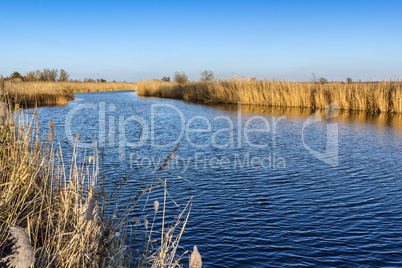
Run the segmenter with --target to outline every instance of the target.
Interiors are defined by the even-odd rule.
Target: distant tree
[[[68,81],[68,80],[70,76],[64,69],[60,69],[59,76],[59,81]]]
[[[210,70],[205,70],[205,71],[201,73],[201,81],[207,82],[210,81],[214,80],[214,73]]]
[[[23,78],[19,72],[15,71],[11,74],[10,78],[14,80],[15,79],[21,79],[22,81]]]
[[[25,81],[36,81],[38,80],[36,75],[36,71],[30,71],[26,73],[25,77]]]
[[[108,82],[104,79],[100,78],[101,79],[97,79],[97,82],[102,82],[100,83]]]
[[[181,72],[176,72],[174,75],[174,81],[180,84],[184,84],[188,82],[188,79],[187,75],[183,72],[179,73]]]
[[[163,81],[170,82],[170,76],[166,77],[164,77],[160,80]]]
[[[353,82],[352,78],[348,77],[346,80],[347,83],[352,83]]]
[[[42,77],[42,71],[40,71],[39,69],[35,71],[36,82],[37,81],[39,81]]]
[[[319,82],[322,84],[329,82],[328,81],[326,78],[322,77],[320,79],[319,77]]]
[[[39,79],[41,81],[50,81],[52,82],[57,81],[58,75],[58,70],[56,69],[49,69],[45,68],[41,73]]]
[[[311,80],[314,84],[315,82],[316,84],[317,80],[315,73],[312,73],[312,77]]]
[[[84,78],[83,81],[86,82],[95,82],[95,80],[91,78]]]

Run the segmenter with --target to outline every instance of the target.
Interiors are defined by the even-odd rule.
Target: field
[[[243,104],[282,107],[294,107],[318,109],[324,109],[329,103],[337,102],[338,109],[342,110],[357,111],[365,111],[369,113],[378,113],[382,112],[391,113],[402,113],[402,82],[382,82],[352,83],[333,82],[329,83],[297,82],[293,82],[270,80],[264,80],[262,81],[250,79],[233,78],[228,80],[221,80],[206,82],[190,82],[183,84],[172,82],[165,82],[154,80],[145,80],[138,83],[135,86],[139,96],[168,98],[181,99],[187,101],[214,103],[225,103],[232,104],[240,102]]]
[[[129,90],[134,90],[134,84],[130,83],[114,83],[116,82],[108,83],[86,82],[19,82],[7,81],[4,83],[5,91],[9,99],[10,99],[12,103],[17,103],[24,107],[48,106],[59,105],[66,105],[70,100],[74,100],[74,95],[71,93],[90,92],[110,91]]]

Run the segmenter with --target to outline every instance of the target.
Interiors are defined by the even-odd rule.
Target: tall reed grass
[[[119,83],[115,82],[109,83],[85,82],[42,82],[38,81],[34,82],[25,82],[5,81],[5,90],[13,103],[19,104],[25,107],[47,106],[58,105],[66,105],[69,101],[74,99],[74,95],[71,93],[90,92],[112,91],[129,90],[134,90],[134,84],[130,83]]]
[[[33,264],[38,267],[177,267],[180,259],[176,253],[189,213],[189,204],[168,228],[160,230],[154,230],[148,226],[147,215],[158,214],[159,202],[155,201],[154,209],[148,212],[145,208],[137,208],[140,199],[147,194],[146,201],[151,200],[149,196],[151,189],[163,185],[166,196],[166,181],[160,181],[159,176],[143,184],[125,205],[119,204],[120,194],[124,192],[128,178],[122,178],[111,191],[106,191],[104,186],[107,179],[99,174],[99,161],[96,153],[90,156],[74,145],[68,161],[63,156],[61,147],[54,141],[53,124],[49,122],[50,133],[43,139],[39,132],[40,127],[36,112],[29,123],[24,117],[8,110],[6,119],[0,122],[0,266],[5,265],[20,267],[27,267]],[[163,205],[163,216],[165,214],[166,197]],[[152,237],[152,233],[158,237]]]
[[[318,109],[324,109],[329,103],[338,102],[338,108],[342,110],[359,111],[365,111],[371,113],[387,112],[390,113],[402,113],[402,82],[358,83],[346,83],[336,82],[330,83],[292,82],[269,80],[260,81],[251,79],[233,78],[234,79],[205,82],[190,82],[186,84],[173,83],[151,80],[141,81],[134,86],[139,96],[151,96],[156,97],[180,99],[188,101],[219,103],[236,103],[241,102],[242,104],[285,107],[294,107]]]

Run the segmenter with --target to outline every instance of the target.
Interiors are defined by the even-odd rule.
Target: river
[[[107,184],[112,185],[132,170],[125,201],[135,190],[137,180],[146,179],[161,165],[170,152],[180,145],[173,159],[159,176],[167,181],[168,192],[179,208],[168,197],[167,214],[173,218],[193,196],[191,212],[180,246],[190,251],[196,244],[201,254],[205,267],[285,267],[294,266],[307,267],[316,266],[357,267],[402,266],[402,117],[386,115],[369,116],[363,113],[345,113],[335,109],[315,113],[309,110],[291,109],[273,109],[240,105],[203,105],[177,100],[139,97],[132,91],[75,94],[76,99],[65,106],[39,108],[39,117],[43,132],[47,132],[49,118],[54,122],[55,134],[67,156],[77,131],[82,139],[82,146],[93,147],[92,141],[96,140],[102,160],[101,173],[105,175]],[[163,188],[155,189],[145,210],[152,210],[153,199],[163,203]],[[188,262],[186,253],[183,262],[186,268]]]

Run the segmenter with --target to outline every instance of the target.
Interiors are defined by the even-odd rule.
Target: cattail
[[[36,129],[39,130],[39,123],[38,114],[35,108],[34,114],[34,118],[36,122]]]
[[[144,220],[145,228],[148,229],[148,221],[146,216],[144,216]]]
[[[85,220],[88,221],[92,219],[94,215],[94,210],[97,202],[97,198],[94,196],[93,196],[89,199],[88,204],[88,205],[85,212]]]
[[[54,126],[53,121],[49,119],[49,132],[48,141],[51,142],[54,140]]]
[[[28,129],[27,137],[28,139],[31,138],[33,129],[32,125],[30,125]]]
[[[154,206],[155,214],[158,210],[159,206],[159,202],[156,200],[154,202]]]
[[[5,123],[7,117],[7,113],[6,106],[0,99],[0,122],[1,124]]]
[[[190,257],[189,263],[189,267],[192,268],[201,268],[202,266],[202,261],[200,253],[198,251],[197,246],[194,246],[193,252],[192,253]]]
[[[25,268],[30,267],[34,264],[35,260],[34,255],[34,251],[30,244],[28,233],[23,229],[19,227],[10,227],[9,230],[10,235],[10,239],[14,241],[12,248],[12,254],[2,259],[1,262],[9,264],[8,267],[20,268]]]

